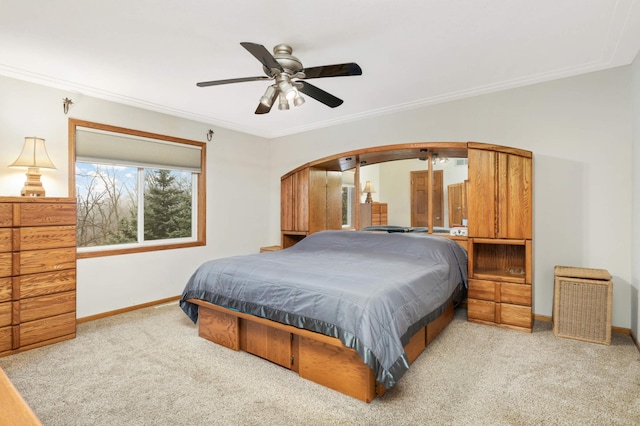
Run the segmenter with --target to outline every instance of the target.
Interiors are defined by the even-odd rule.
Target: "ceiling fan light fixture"
[[[294,100],[296,96],[297,92],[297,91],[293,86],[289,80],[287,80],[289,78],[281,80],[278,84],[278,86],[282,94],[290,101]]]
[[[288,101],[292,101],[296,98],[297,94],[297,92],[296,90],[292,88],[292,89],[285,93],[285,97],[286,97]]]
[[[296,90],[296,94],[293,100],[294,106],[297,107],[298,107],[304,104],[305,102],[305,100]]]
[[[280,92],[279,97],[279,102],[278,109],[281,110],[289,110],[289,105],[288,100],[284,94]]]
[[[271,107],[276,89],[276,85],[270,85],[266,90],[264,95],[260,98],[260,103],[266,107],[269,108]]]

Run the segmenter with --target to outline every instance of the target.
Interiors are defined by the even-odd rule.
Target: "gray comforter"
[[[387,234],[341,231],[324,231],[310,235],[292,247],[281,251],[225,258],[207,262],[198,268],[186,285],[180,303],[183,310],[196,323],[199,308],[186,300],[190,298],[205,300],[221,306],[336,337],[346,346],[354,349],[376,374],[376,379],[388,389],[410,368],[403,347],[414,333],[441,314],[454,297],[462,293],[467,281],[467,254],[456,242],[440,237],[400,233]]]

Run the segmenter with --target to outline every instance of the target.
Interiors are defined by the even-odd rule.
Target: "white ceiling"
[[[79,93],[174,115],[269,138],[286,135],[362,118],[629,64],[640,49],[640,0],[325,0],[318,2],[295,0],[118,0],[98,1],[76,0],[0,0],[0,74],[54,87]],[[363,70],[363,75],[310,80],[314,85],[344,100],[344,104],[332,109],[310,98],[300,107],[280,112],[276,106],[266,115],[253,114],[269,80],[201,88],[195,82],[263,75],[262,65],[238,43],[246,41],[262,44],[269,50],[278,43],[290,44],[305,67],[356,61]]]

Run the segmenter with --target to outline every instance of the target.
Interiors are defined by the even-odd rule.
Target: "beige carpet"
[[[369,405],[310,382],[285,369],[245,353],[231,351],[199,338],[195,327],[174,302],[79,325],[77,339],[0,359],[1,366],[45,425],[209,425],[213,424],[282,425],[302,424],[489,425],[640,425],[640,354],[628,336],[614,334],[611,347],[554,337],[549,323],[537,323],[533,334],[528,334],[468,323],[465,310],[457,310],[455,320],[418,359],[396,387]]]

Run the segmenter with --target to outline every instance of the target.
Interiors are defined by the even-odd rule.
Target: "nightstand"
[[[278,245],[272,245],[274,246],[270,246],[262,247],[260,249],[260,253],[278,251],[282,249],[282,247]]]

